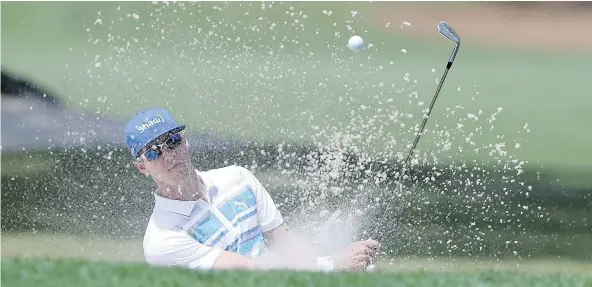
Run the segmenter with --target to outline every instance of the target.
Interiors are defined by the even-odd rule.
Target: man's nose
[[[171,162],[174,158],[174,151],[171,149],[167,147],[164,147],[161,151],[161,156],[165,162]]]

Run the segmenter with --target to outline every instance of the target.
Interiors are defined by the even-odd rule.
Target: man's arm
[[[245,269],[247,270],[262,269],[262,266],[256,263],[255,259],[254,259],[235,253],[222,250],[214,263],[211,269]]]
[[[315,259],[318,255],[313,246],[313,242],[301,236],[292,230],[288,224],[284,222],[276,228],[264,234],[267,243],[269,242],[270,247],[275,250],[282,251],[285,253],[292,253],[289,255],[294,255],[311,260]]]
[[[294,232],[288,224],[284,222],[276,228],[269,231],[264,234],[266,243],[268,247],[268,258],[262,258],[262,260],[268,259],[272,261],[275,260],[286,264],[290,264],[290,268],[317,269],[332,269],[332,266],[319,266],[319,255],[314,249],[312,242]]]
[[[344,250],[331,256],[318,257],[319,253],[314,248],[312,242],[294,232],[285,222],[284,224],[266,233],[266,241],[269,240],[273,254],[280,254],[282,259],[297,265],[292,267],[299,267],[309,269],[334,270],[332,269],[351,270],[362,270],[372,263],[380,245],[376,240],[369,240],[353,242]]]
[[[164,266],[179,266],[194,269],[208,270],[215,269],[244,269],[248,270],[263,269],[333,269],[320,266],[308,242],[302,239],[289,229],[287,225],[283,224],[265,235],[275,242],[273,249],[284,251],[276,253],[272,251],[254,259],[214,247],[203,245],[196,241],[186,232],[179,230],[162,230],[150,241],[144,243],[144,250],[146,259],[150,264]],[[364,251],[370,243],[364,242],[355,242],[342,255],[335,259],[337,261],[335,269],[359,269],[364,267],[365,257]]]
[[[245,269],[299,269],[318,269],[322,267],[318,263],[317,257],[313,251],[311,244],[293,232],[287,224],[284,223],[274,229],[269,231],[264,234],[268,249],[265,254],[253,259],[232,252],[222,251],[213,266],[214,269],[230,269],[234,268]]]

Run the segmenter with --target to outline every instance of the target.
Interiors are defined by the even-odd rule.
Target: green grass
[[[387,156],[403,150],[403,144],[411,141],[413,133],[409,130],[431,99],[451,47],[444,38],[425,39],[389,33],[367,21],[374,6],[364,3],[341,4],[327,3],[275,3],[263,10],[260,3],[204,3],[185,6],[144,3],[2,3],[2,51],[3,67],[33,78],[60,94],[70,106],[128,117],[137,109],[158,105],[168,107],[193,129],[211,131],[219,135],[244,139],[313,141],[318,128],[337,127],[328,136],[344,130],[350,134],[360,133],[371,140],[351,143],[362,150]],[[527,167],[537,169],[544,168],[564,174],[590,173],[592,165],[583,154],[587,154],[591,134],[586,132],[592,98],[583,95],[588,88],[588,68],[592,60],[591,55],[577,54],[572,55],[503,50],[468,42],[463,45],[427,128],[431,130],[452,132],[452,143],[465,146],[463,153],[454,148],[444,153],[435,145],[443,140],[431,133],[423,137],[419,147],[425,153],[437,152],[442,161],[454,159],[496,161],[496,157],[488,155],[489,148],[476,153],[464,142],[471,132],[478,147],[505,141],[509,153],[529,163]],[[344,46],[350,34],[355,32],[374,45],[359,53],[348,51]],[[395,109],[413,114],[414,119],[400,119],[408,125],[404,128],[387,118]],[[383,132],[360,125],[374,119],[383,126]],[[487,118],[501,106],[504,110],[491,125]],[[467,113],[477,114],[480,109],[484,112],[477,122],[467,119]],[[417,99],[409,100],[408,94],[417,91]],[[411,73],[411,83],[403,79],[405,73]],[[574,184],[589,184],[569,177]],[[352,9],[359,12],[355,18],[350,17]],[[527,134],[523,128],[527,122],[531,132]],[[97,18],[102,19],[102,25],[94,24]],[[426,104],[421,108],[416,105],[420,100]],[[360,123],[349,124],[353,117]],[[480,125],[483,129],[481,133],[474,130]],[[137,20],[127,14],[139,14]],[[329,17],[323,10],[332,11]]]
[[[2,258],[2,285],[7,286],[60,286],[89,286],[129,287],[136,286],[240,286],[246,287],[277,286],[413,286],[417,287],[426,286],[472,286],[589,286],[592,282],[592,277],[565,273],[549,274],[530,274],[511,271],[453,272],[423,272],[423,271],[396,273],[379,272],[373,273],[336,273],[326,274],[315,272],[278,271],[258,272],[232,271],[198,272],[176,268],[162,268],[150,267],[142,263],[111,263],[74,260],[24,259]]]

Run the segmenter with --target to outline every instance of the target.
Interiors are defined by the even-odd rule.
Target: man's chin
[[[189,166],[187,165],[182,165],[184,166],[177,167],[171,170],[170,173],[170,177],[174,179],[179,182],[180,181],[184,181],[188,179],[191,173],[191,170]]]

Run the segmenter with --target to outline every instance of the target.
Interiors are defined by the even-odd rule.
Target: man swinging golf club
[[[364,270],[375,258],[380,243],[373,240],[353,242],[339,254],[321,257],[313,251],[312,244],[296,235],[285,222],[270,195],[259,181],[248,169],[235,165],[207,171],[199,171],[193,167],[190,157],[190,146],[185,134],[186,125],[178,124],[169,112],[161,108],[152,108],[138,112],[125,126],[125,137],[126,143],[134,159],[133,163],[139,172],[151,177],[159,188],[154,192],[155,204],[145,232],[143,246],[145,258],[149,264],[164,266],[177,266],[201,270],[220,269],[267,269],[271,268],[329,270]]]

